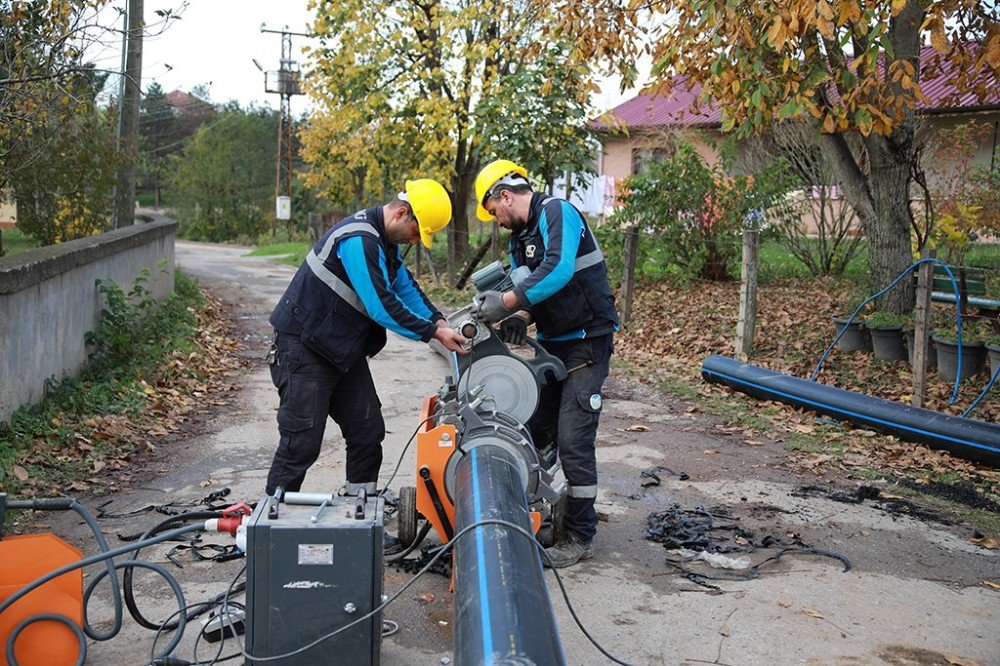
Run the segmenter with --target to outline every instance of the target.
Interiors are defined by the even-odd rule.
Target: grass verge
[[[2,247],[4,256],[8,256],[24,252],[39,247],[39,243],[33,238],[25,234],[16,228],[0,228],[0,235],[2,235]]]
[[[180,271],[175,272],[175,290],[163,303],[157,303],[145,286],[149,273],[141,274],[127,294],[113,283],[98,283],[106,304],[97,330],[87,333],[90,360],[78,377],[46,381],[45,397],[38,403],[20,408],[6,423],[0,423],[0,490],[28,494],[90,489],[98,493],[110,486],[114,471],[126,468],[132,452],[153,434],[167,434],[172,403],[182,402],[187,391],[196,390],[206,378],[203,361],[203,331],[198,323],[207,301],[195,281]],[[91,476],[90,483],[81,480]]]
[[[295,266],[300,265],[304,260],[312,245],[306,242],[283,242],[270,245],[260,246],[247,254],[247,256],[265,256],[274,257],[277,262]]]

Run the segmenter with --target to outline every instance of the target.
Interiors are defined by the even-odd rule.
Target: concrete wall
[[[84,334],[97,328],[102,304],[95,280],[113,281],[127,293],[142,268],[150,268],[150,278],[146,287],[161,300],[173,290],[175,221],[159,221],[120,229],[96,236],[42,248],[0,259],[0,421],[6,421],[18,407],[36,402],[43,397],[45,380],[53,376],[58,379],[76,374],[87,359]]]

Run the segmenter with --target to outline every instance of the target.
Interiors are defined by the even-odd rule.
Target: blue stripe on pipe
[[[493,652],[491,631],[490,627],[491,623],[485,565],[485,555],[482,528],[475,528],[479,583],[480,589],[480,604],[484,655],[482,663],[487,664],[492,663],[492,656]],[[478,479],[476,448],[472,448],[469,454],[471,456],[474,506],[474,522],[482,520]]]
[[[848,410],[837,408],[828,404],[812,401],[806,398],[785,393],[776,389],[756,383],[743,380],[734,376],[703,368],[702,372],[735,382],[744,386],[753,386],[765,391],[830,411],[836,412],[848,416],[852,416],[873,423],[877,423],[899,429],[907,430],[914,433],[950,441],[958,444],[972,447],[1000,454],[1000,448],[955,438],[939,433],[912,427],[896,422],[887,421]]]

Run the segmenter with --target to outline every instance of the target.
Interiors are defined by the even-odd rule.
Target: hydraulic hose
[[[129,553],[143,547],[149,546],[204,529],[204,525],[196,524],[173,529],[140,542],[113,549],[106,550],[59,568],[40,577],[25,586],[0,603],[0,614],[26,595],[48,582],[68,572],[102,562],[106,562],[106,568],[102,570],[88,586],[86,600],[103,577],[107,575],[117,579],[116,570],[120,568],[130,569],[134,567],[147,568],[157,572],[167,580],[177,596],[179,607],[185,606],[182,592],[176,580],[164,569],[156,564],[134,560],[117,563],[113,561],[115,557]],[[72,509],[75,501],[60,499],[48,505],[34,504],[30,501],[8,503],[8,508],[40,508],[49,510]],[[158,657],[168,655],[179,643],[183,635],[183,622],[178,622],[179,630]],[[6,651],[10,665],[16,666],[16,662],[8,657],[13,654],[15,640],[19,632],[15,632],[8,638]],[[49,619],[64,622],[58,617],[35,616],[29,620],[40,621]],[[109,634],[113,637],[120,629],[120,612],[116,614],[118,623]],[[81,655],[80,664],[85,660],[85,650]],[[114,584],[113,589],[119,595],[118,586]],[[120,606],[121,600],[116,598],[116,607]],[[84,616],[86,619],[86,605],[84,605]],[[86,514],[86,508],[80,507]],[[34,502],[45,502],[43,499]]]
[[[109,547],[101,529],[85,507],[72,498],[40,498],[31,500],[15,500],[7,502],[7,508],[14,510],[39,510],[52,511],[71,510],[76,512],[87,524],[98,543],[101,552],[107,552]],[[122,608],[122,597],[118,577],[114,575],[110,575],[109,579],[112,589],[112,597],[114,604],[114,617],[112,628],[106,633],[98,632],[90,626],[86,613],[86,603],[84,604],[83,629],[88,637],[94,640],[103,641],[114,637],[121,630],[123,617]],[[115,569],[113,563],[109,559],[106,563],[106,574],[115,574]]]
[[[961,381],[962,357],[962,327],[961,302],[958,284],[949,266],[936,258],[923,258],[913,263],[898,276],[885,288],[864,300],[854,311],[849,319],[835,338],[825,350],[809,379],[815,382],[826,359],[834,346],[846,332],[848,327],[854,320],[866,304],[888,292],[901,280],[919,266],[926,263],[931,263],[941,266],[946,272],[952,284],[956,301],[956,321],[958,341],[958,365],[952,394],[949,404],[953,404],[957,401]]]

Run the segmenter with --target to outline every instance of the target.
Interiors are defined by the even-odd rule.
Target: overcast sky
[[[180,10],[181,18],[170,22],[161,34],[147,37],[144,42],[142,87],[145,91],[154,79],[168,92],[177,89],[188,91],[198,85],[207,85],[212,103],[221,103],[234,99],[245,105],[253,102],[278,107],[278,96],[264,92],[264,76],[252,63],[256,58],[267,71],[277,69],[281,51],[281,35],[260,32],[262,22],[269,29],[279,30],[285,26],[294,32],[307,32],[311,17],[305,0],[190,0],[186,5],[180,0],[144,0],[145,19],[152,32],[161,31],[156,10]],[[618,94],[615,83],[607,82],[594,100],[596,109],[603,111],[632,96]],[[112,44],[94,52],[100,67],[120,72],[120,44]],[[292,36],[293,56],[305,69],[305,59],[300,51],[302,46],[314,41],[304,37]],[[103,13],[105,23],[114,22],[119,14],[114,9],[124,7],[124,0],[113,0]],[[309,109],[308,100],[303,96],[292,99],[292,112],[297,115]]]

